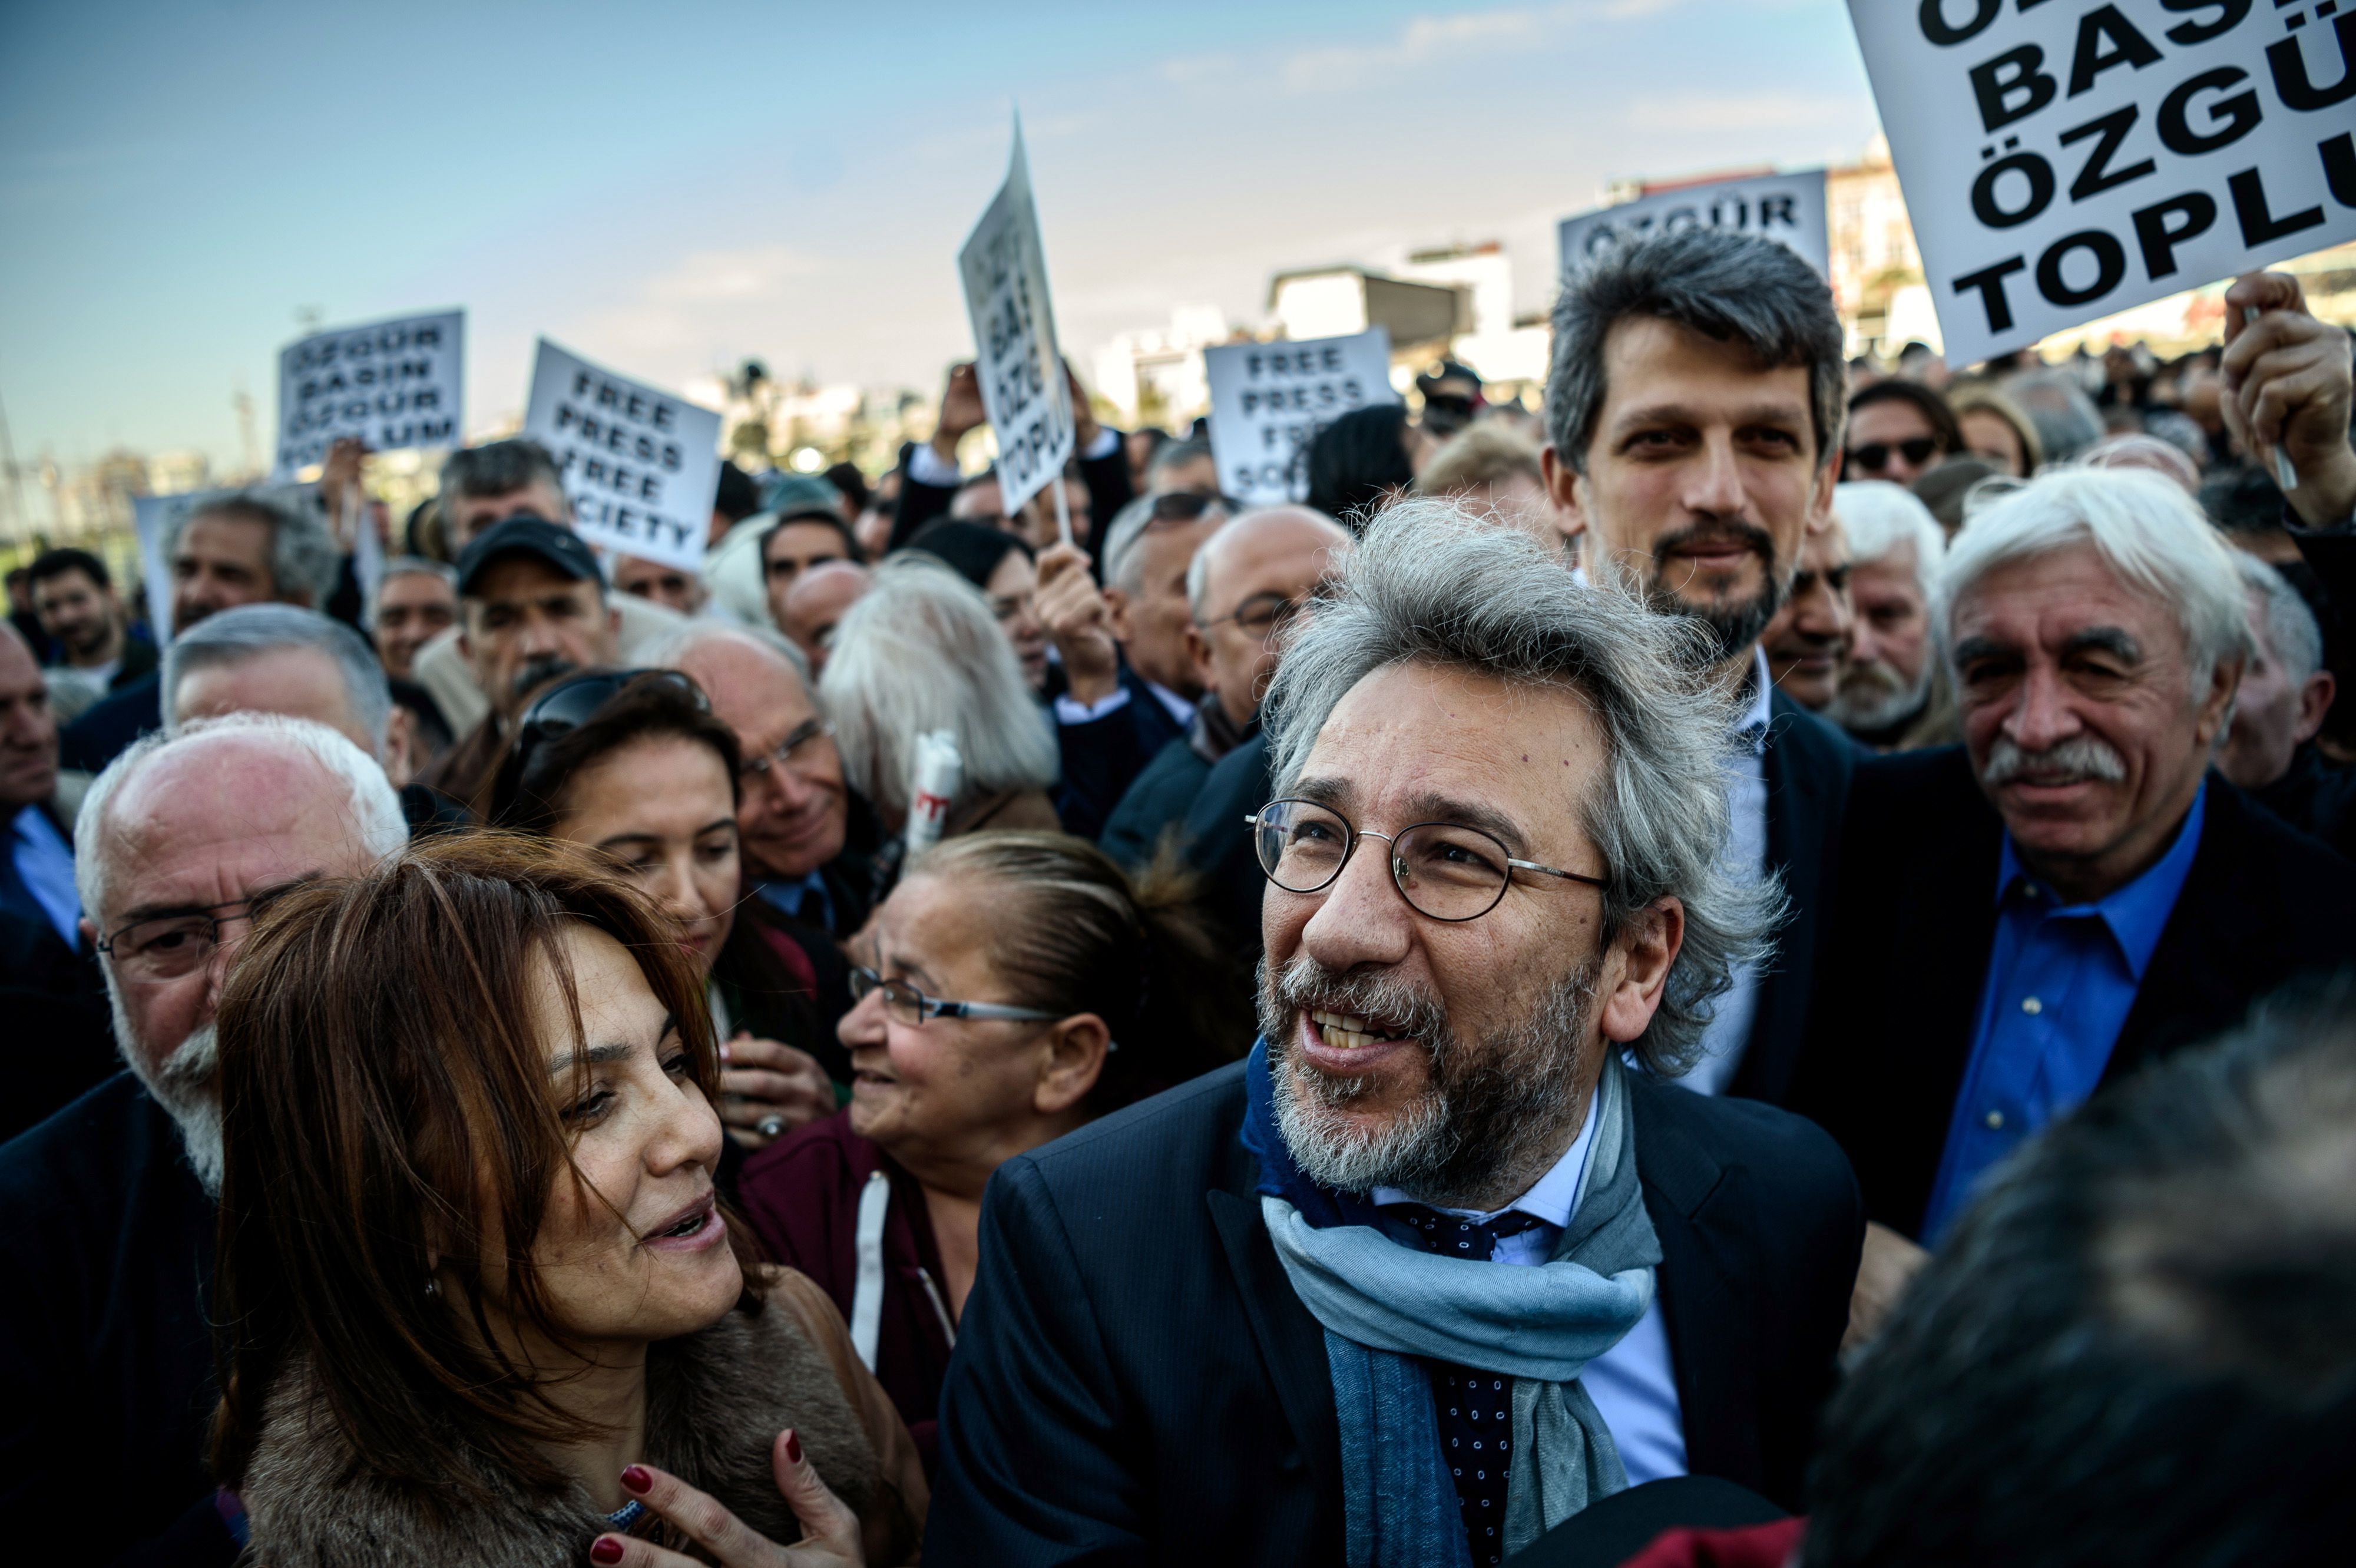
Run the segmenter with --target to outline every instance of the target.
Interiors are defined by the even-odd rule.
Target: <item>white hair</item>
[[[166,733],[177,733],[181,726],[177,717],[180,687],[189,673],[204,669],[234,667],[265,654],[293,648],[311,648],[327,656],[338,670],[351,717],[380,758],[387,742],[392,701],[388,678],[373,649],[350,627],[315,611],[284,604],[251,604],[214,613],[172,640],[163,655],[160,693]]]
[[[171,732],[152,733],[134,743],[100,774],[85,796],[75,825],[74,848],[77,889],[83,912],[95,923],[103,920],[110,854],[117,840],[110,831],[109,815],[115,797],[139,775],[169,753],[221,736],[248,736],[262,744],[309,756],[348,790],[345,805],[366,849],[378,858],[394,852],[407,841],[408,826],[399,798],[380,765],[340,733],[314,721],[274,714],[239,713],[190,722]]]
[[[1933,596],[1946,548],[1946,537],[1930,510],[1910,489],[1888,481],[1871,480],[1842,483],[1836,487],[1833,510],[1843,526],[1853,565],[1865,565],[1883,559],[1910,542],[1915,548],[1915,576],[1926,605]]]
[[[2317,618],[2307,602],[2275,566],[2240,549],[2231,551],[2244,588],[2259,596],[2263,605],[2265,652],[2283,669],[2291,686],[2303,686],[2322,667],[2323,640]]]
[[[1050,719],[1027,688],[1016,654],[981,593],[949,567],[921,553],[902,553],[877,566],[870,590],[851,607],[839,624],[819,688],[851,786],[894,813],[907,809],[916,738],[926,731],[954,731],[964,767],[961,800],[1000,791],[1050,788],[1059,776],[1058,743]]]
[[[1933,625],[1951,670],[1954,662],[1955,607],[1991,571],[2080,545],[2091,545],[2109,567],[2128,584],[2170,609],[2183,636],[2194,702],[2201,699],[2219,663],[2246,659],[2254,647],[2247,609],[2231,552],[2190,498],[2165,478],[2146,471],[2072,467],[2050,470],[1977,513],[1952,542],[1934,599]]]
[[[1584,799],[1564,800],[1605,860],[1605,941],[1663,897],[1684,905],[1684,938],[1653,1021],[1633,1048],[1650,1069],[1673,1074],[1691,1065],[1716,1003],[1738,965],[1761,961],[1783,899],[1773,877],[1753,882],[1730,874],[1722,853],[1730,829],[1724,768],[1731,725],[1725,700],[1709,688],[1693,648],[1702,634],[1687,619],[1651,613],[1637,599],[1585,586],[1526,533],[1494,527],[1483,511],[1453,497],[1396,501],[1375,518],[1316,615],[1288,648],[1262,707],[1270,775],[1279,797],[1294,788],[1323,724],[1353,687],[1377,671],[1408,664],[1471,671],[1513,686],[1569,693],[1583,700],[1606,740],[1607,767]]]

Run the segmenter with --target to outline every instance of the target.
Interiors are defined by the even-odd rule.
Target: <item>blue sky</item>
[[[1409,246],[1502,238],[1515,254],[1522,307],[1544,303],[1552,220],[1590,205],[1607,179],[1855,156],[1876,123],[1842,0],[1555,0],[1525,5],[1191,0],[1183,5],[625,5],[294,6],[270,0],[76,1],[0,15],[0,387],[19,456],[87,460],[113,444],[237,456],[232,390],[252,392],[265,441],[275,401],[274,356],[307,307],[331,325],[456,304],[470,310],[469,424],[520,409],[532,338],[543,332],[617,369],[673,386],[756,355],[782,375],[928,386],[968,342],[952,257],[1004,171],[1010,107],[1023,113],[1062,332],[1076,361],[1117,329],[1162,325],[1173,304],[1206,300],[1257,323],[1271,271],[1338,260],[1380,263]]]

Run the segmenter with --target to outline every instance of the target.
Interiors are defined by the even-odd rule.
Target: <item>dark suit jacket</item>
[[[1184,731],[1143,681],[1123,660],[1118,675],[1130,700],[1116,710],[1084,725],[1056,724],[1062,774],[1055,802],[1066,832],[1092,840],[1098,836],[1125,793],[1164,744]]]
[[[155,671],[113,689],[59,732],[60,766],[96,774],[145,734],[163,727],[160,703],[160,671]]]
[[[1212,768],[1184,818],[1181,832],[1185,866],[1202,879],[1204,907],[1248,977],[1257,964],[1262,950],[1260,918],[1266,882],[1244,820],[1270,800],[1272,794],[1264,732],[1255,731]]]
[[[1321,1327],[1292,1291],[1260,1220],[1257,1163],[1238,1142],[1246,1090],[1238,1063],[1008,1162],[994,1175],[982,1205],[980,1273],[965,1311],[942,1402],[940,1470],[925,1556],[931,1568],[1064,1563],[1338,1564],[1344,1534],[1337,1420]],[[1634,1087],[1636,1156],[1646,1205],[1665,1253],[1658,1282],[1692,1465],[1791,1504],[1798,1498],[1817,1407],[1830,1382],[1863,1231],[1856,1186],[1837,1151],[1814,1126],[1765,1105],[1706,1098],[1645,1079]]]
[[[1100,553],[1101,536],[1115,513],[1136,495],[1127,462],[1125,440],[1116,440],[1112,453],[1102,457],[1079,461],[1080,474],[1089,495],[1090,524],[1097,537],[1080,541],[1094,557]],[[908,460],[914,449],[913,442],[903,447],[900,467],[900,490],[887,552],[904,547],[927,524],[948,515],[958,488],[931,485],[914,478]],[[1104,564],[1098,560],[1095,568],[1100,581]]]
[[[1098,838],[1099,846],[1117,862],[1133,869],[1151,863],[1166,831],[1182,824],[1215,766],[1194,750],[1187,738],[1182,736],[1164,745],[1124,793]]]
[[[1777,933],[1774,960],[1758,980],[1755,1012],[1745,1051],[1728,1092],[1783,1104],[1805,1033],[1819,945],[1839,862],[1842,821],[1858,750],[1842,731],[1797,704],[1779,688],[1772,693],[1763,770],[1767,795],[1767,865],[1782,875],[1791,917]]]
[[[2002,821],[1979,789],[1962,747],[1869,758],[1858,766],[1847,821],[1838,918],[1822,953],[1817,1007],[1790,1104],[1833,1133],[1855,1164],[1871,1218],[1912,1236],[1920,1229],[1970,1055],[1995,931]],[[2242,791],[2211,772],[2200,846],[2108,1062],[2103,1082],[2236,1024],[2254,1000],[2300,972],[2356,960],[2356,866],[2252,804]]]
[[[11,1521],[15,1551],[29,1562],[106,1563],[162,1532],[213,1490],[201,1462],[203,1431],[213,1403],[210,1344],[205,1308],[214,1256],[214,1208],[187,1164],[177,1126],[129,1073],[119,1073],[37,1127],[0,1147],[0,1211],[10,1215],[15,1279],[0,1297],[0,1506]]]

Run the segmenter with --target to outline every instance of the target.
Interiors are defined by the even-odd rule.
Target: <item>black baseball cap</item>
[[[479,575],[497,558],[513,554],[527,554],[546,563],[573,581],[594,580],[603,584],[603,574],[593,550],[573,530],[529,513],[508,517],[479,533],[463,550],[456,564],[457,589],[461,596],[470,595]]]

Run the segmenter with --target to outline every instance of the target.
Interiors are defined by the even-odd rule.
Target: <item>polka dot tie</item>
[[[1494,1568],[1505,1556],[1505,1515],[1511,1460],[1512,1378],[1437,1360],[1426,1360],[1434,1392],[1440,1449],[1451,1473],[1475,1568]],[[1486,1224],[1413,1204],[1387,1205],[1385,1212],[1409,1224],[1433,1254],[1491,1261],[1500,1240],[1540,1223],[1535,1217],[1512,1211]]]

